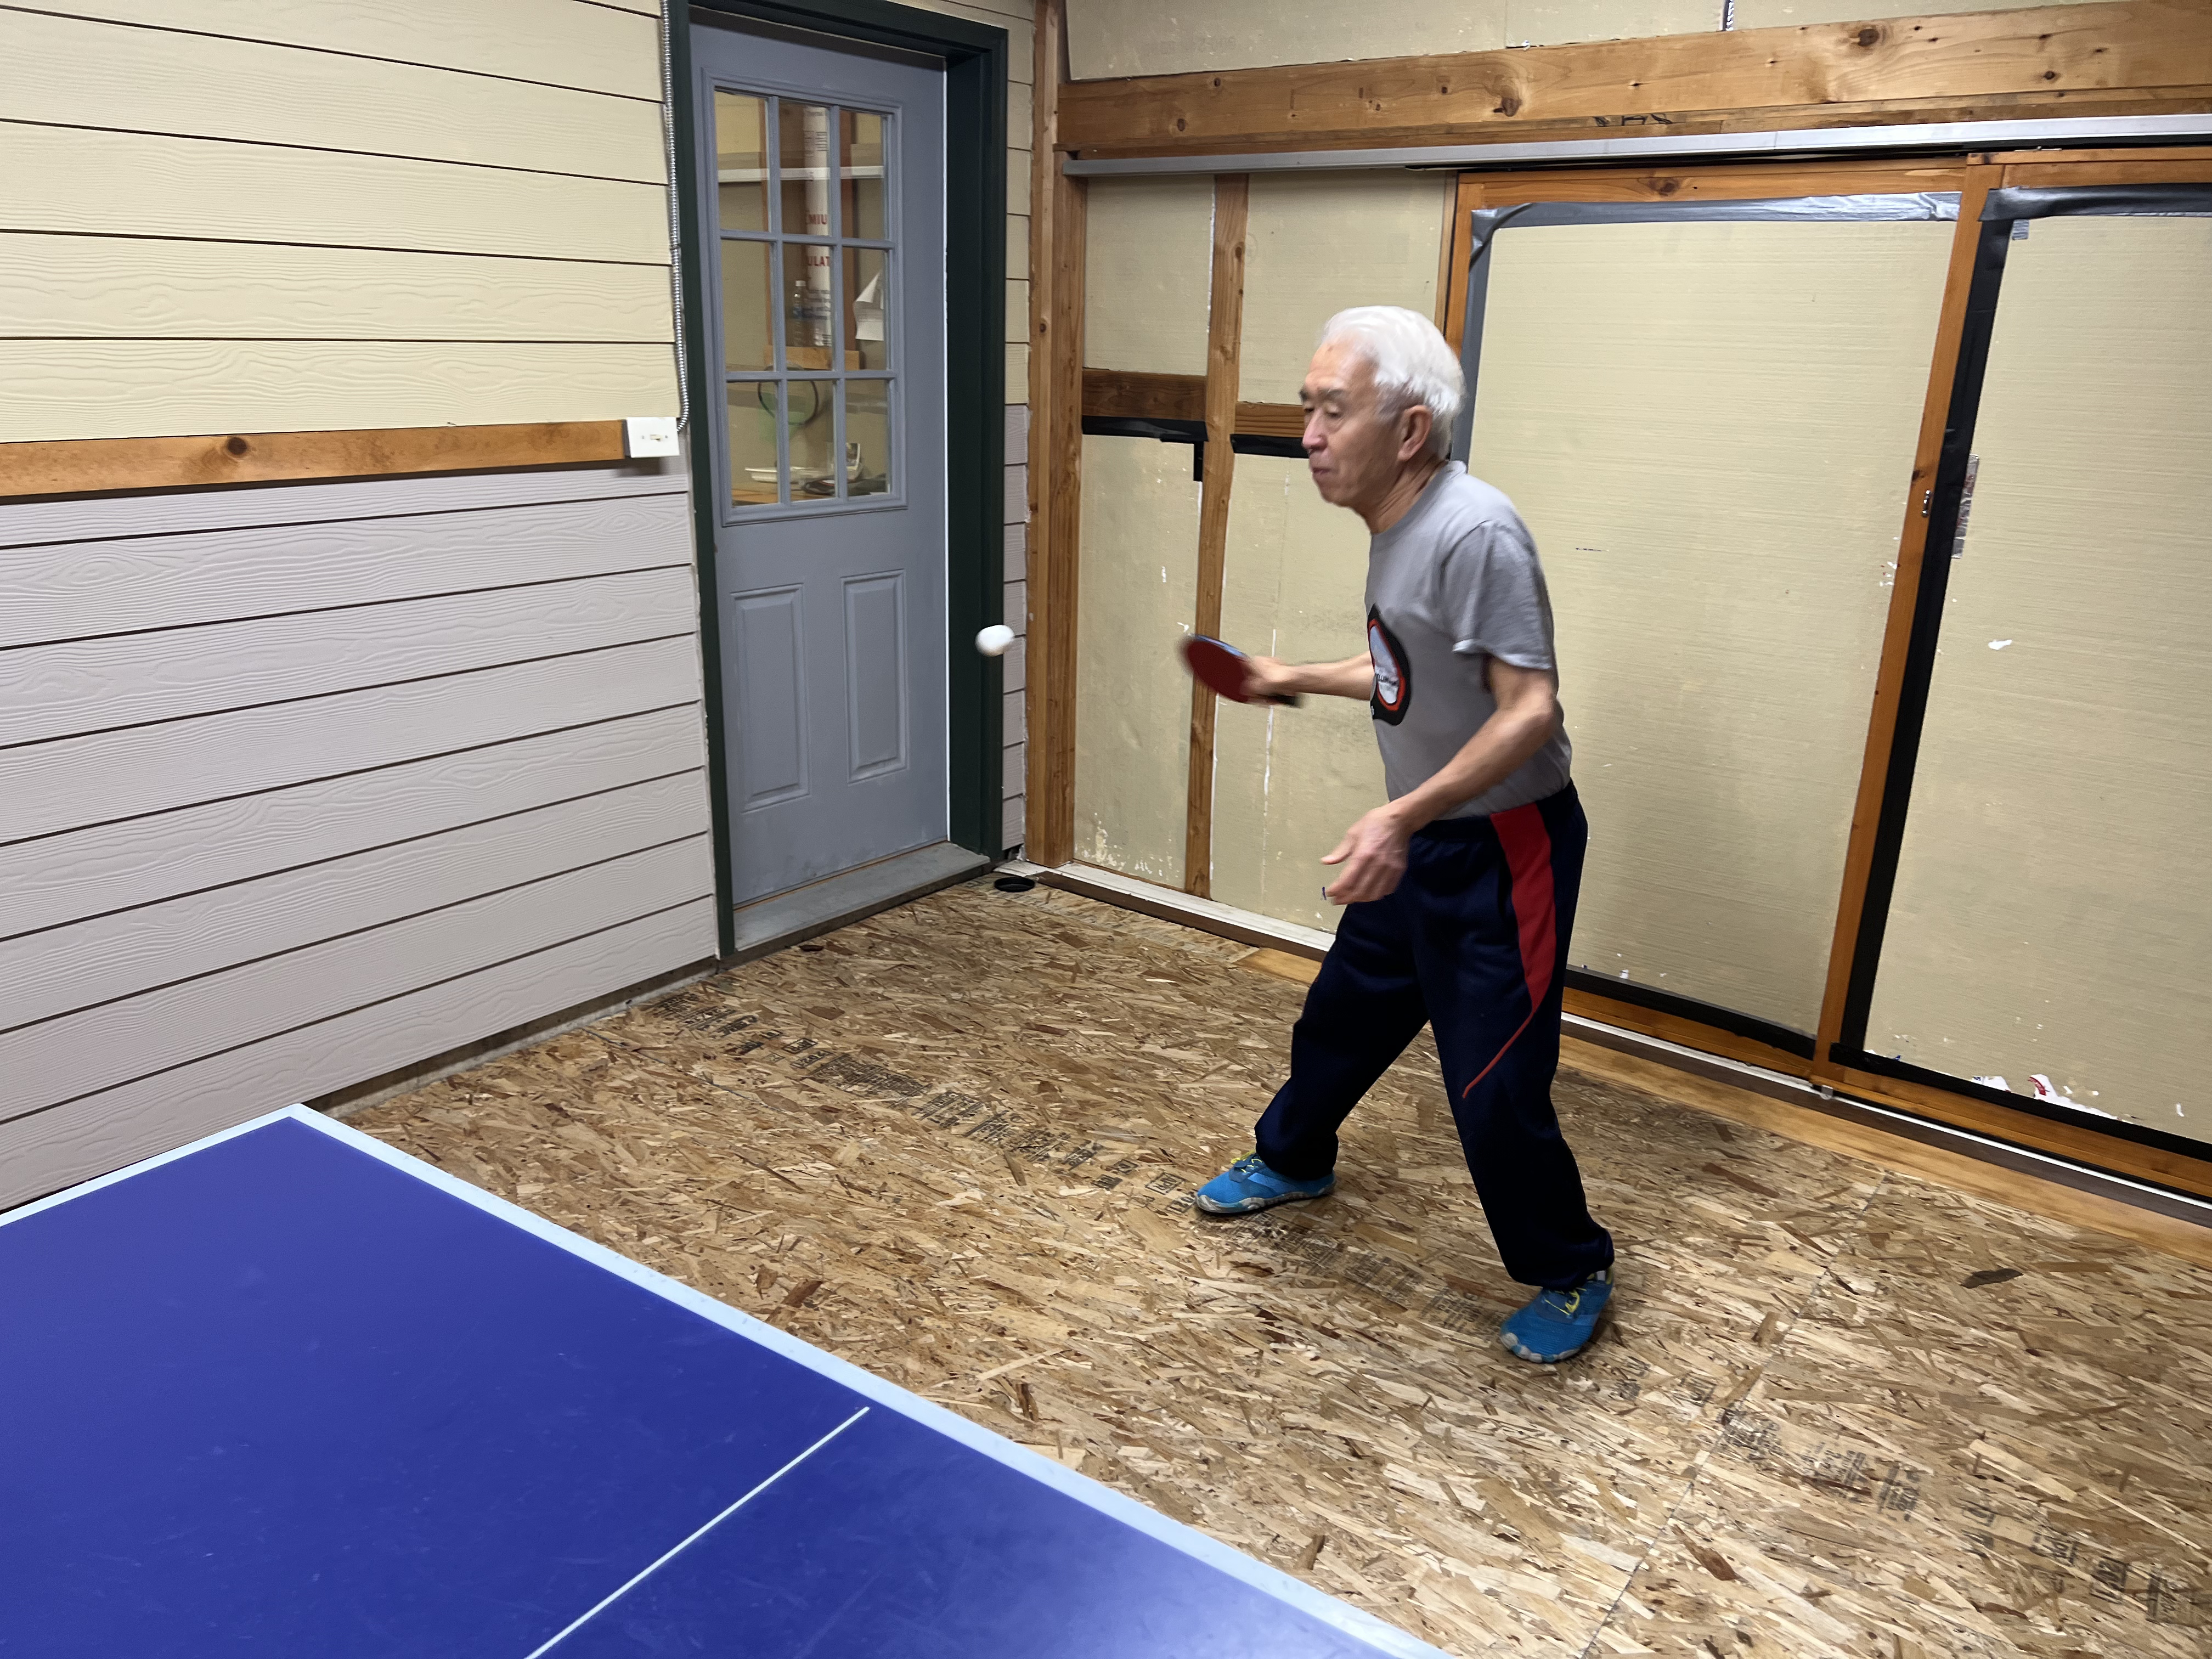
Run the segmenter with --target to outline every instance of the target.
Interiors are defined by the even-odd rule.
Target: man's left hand
[[[1382,898],[1395,890],[1405,872],[1411,831],[1390,806],[1368,811],[1350,828],[1335,849],[1322,858],[1323,864],[1346,866],[1335,881],[1325,889],[1325,896],[1340,906]]]

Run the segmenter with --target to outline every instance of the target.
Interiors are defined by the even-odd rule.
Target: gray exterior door
[[[711,413],[715,467],[717,571],[734,903],[741,906],[948,836],[945,410],[945,101],[942,69],[704,24],[694,30],[703,224],[712,229],[710,360],[724,368]]]

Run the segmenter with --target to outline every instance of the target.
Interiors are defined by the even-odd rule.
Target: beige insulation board
[[[2212,1140],[2206,996],[2212,965],[2212,220],[2092,217],[2036,221],[2009,248],[1973,447],[1979,461],[1968,533],[1949,575],[1940,646],[1867,1038],[1869,1049],[1954,1075],[1998,1077],[2023,1094],[2039,1073],[2083,1109]]]
[[[1273,918],[1333,930],[1341,913],[1320,890],[1336,872],[1319,862],[1356,818],[1388,799],[1368,706],[1341,698],[1309,696],[1297,708],[1221,703],[1216,718],[1212,897]],[[1302,460],[1246,454],[1238,458],[1229,525],[1223,606],[1224,635],[1242,649],[1295,661],[1334,660],[1357,654],[1363,649],[1367,532],[1355,514],[1322,501]]]
[[[1182,0],[1068,0],[1067,32],[1071,72],[1077,80],[1489,51],[1505,47],[1710,31],[1721,27],[1720,0],[1480,0],[1440,7],[1431,0],[1365,0],[1356,7],[1327,3],[1322,0],[1216,0],[1197,6]]]
[[[1095,368],[1164,374],[1202,374],[1206,373],[1212,251],[1212,179],[1204,177],[1095,179],[1086,185],[1084,364]]]
[[[1451,175],[1351,172],[1255,175],[1250,184],[1239,397],[1246,402],[1295,403],[1322,325],[1337,311],[1364,304],[1402,306],[1433,318],[1438,311],[1437,285],[1444,233],[1456,183]]]
[[[1178,650],[1194,618],[1200,485],[1193,480],[1193,447],[1137,438],[1087,436],[1083,439],[1078,631],[1074,846],[1078,859],[1173,887],[1183,884],[1191,693]]]
[[[1513,496],[1537,539],[1556,613],[1564,705],[1593,836],[1570,962],[1810,1032],[1817,1022],[1878,658],[1953,226],[1930,223],[1703,222],[1520,228],[1499,234],[1492,258],[1473,441],[1473,468]]]

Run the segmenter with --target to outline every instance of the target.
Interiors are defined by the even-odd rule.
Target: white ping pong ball
[[[995,658],[1002,655],[1009,649],[1016,636],[1012,629],[1003,624],[994,624],[982,629],[975,637],[975,648],[984,656]]]

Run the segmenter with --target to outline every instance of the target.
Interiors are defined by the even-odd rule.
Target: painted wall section
[[[2079,1108],[2212,1141],[2204,994],[2212,979],[2212,222],[2192,219],[2086,218],[2036,221],[2009,250],[1975,441],[1980,465],[1963,555],[1952,565],[1937,664],[1868,1036],[1869,1048],[1959,1077],[2000,1076],[2021,1094],[2040,1073]]]
[[[1255,174],[1251,180],[1239,397],[1248,402],[1295,403],[1321,326],[1337,311],[1357,305],[1389,304],[1436,315],[1438,271],[1454,182],[1449,175],[1352,173]]]
[[[639,465],[0,506],[0,1206],[39,1194],[281,1105],[339,1090],[712,956],[717,947],[690,514],[683,471]]]
[[[1358,816],[1388,799],[1367,705],[1337,698],[1308,698],[1297,709],[1219,704],[1216,721],[1212,895],[1216,900],[1277,919],[1333,931],[1342,912],[1320,894],[1334,872],[1318,863]],[[1231,508],[1223,603],[1224,635],[1243,649],[1297,661],[1334,660],[1363,649],[1367,532],[1354,514],[1322,501],[1302,461],[1268,456],[1239,455]]]
[[[382,0],[349,8],[220,0],[185,19],[156,0],[96,0],[0,10],[0,152],[11,185],[0,203],[0,442],[608,419],[676,413],[659,21],[641,10],[544,0],[525,22],[498,0]]]
[[[1086,436],[1084,440],[1079,617],[1074,842],[1077,859],[1175,887],[1182,884],[1191,693],[1176,651],[1195,614],[1200,485],[1192,479],[1192,447],[1141,439]]]
[[[1369,0],[1355,7],[1321,3],[1316,0],[1220,0],[1198,6],[1183,0],[1068,0],[1068,42],[1073,77],[1088,79],[1495,50],[1505,46],[1657,35],[1718,28],[1722,12],[1717,0],[1480,0],[1442,8],[1427,0]]]
[[[1104,369],[1201,375],[1206,374],[1211,271],[1213,183],[1209,177],[1093,179],[1086,189],[1084,364]]]
[[[1556,611],[1564,706],[1593,833],[1571,963],[1810,1032],[1817,1019],[1901,516],[1953,227],[1930,224],[1711,223],[1505,228],[1494,246],[1470,465],[1513,497],[1537,538]]]

